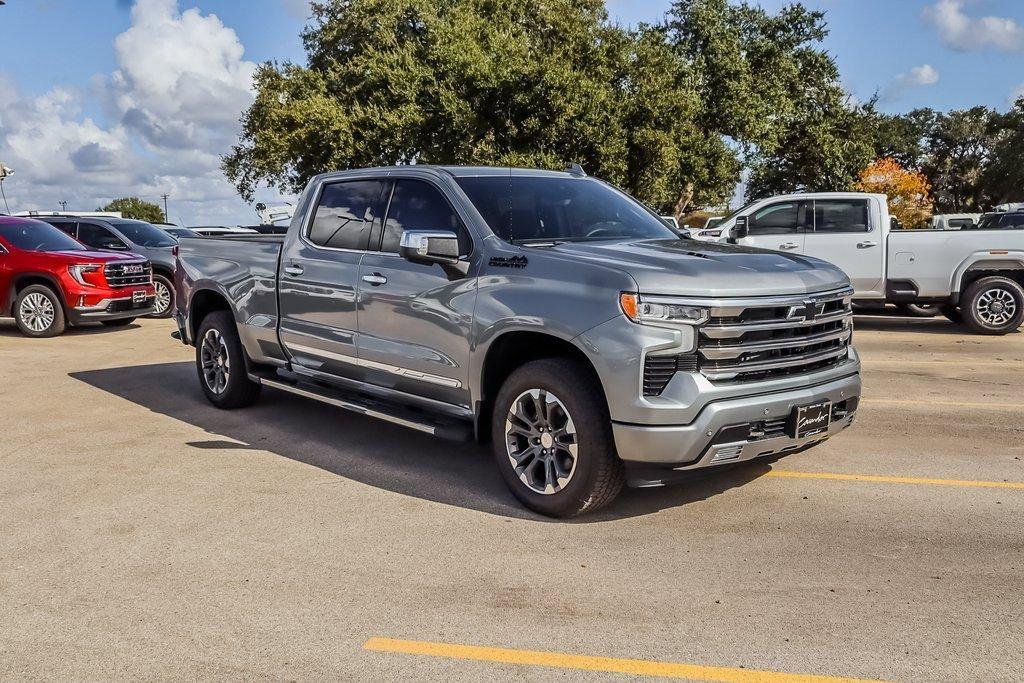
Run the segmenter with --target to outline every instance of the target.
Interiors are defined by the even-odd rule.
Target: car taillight
[[[94,264],[77,264],[68,266],[69,274],[78,282],[83,285],[105,288],[107,284],[104,274],[102,265]]]

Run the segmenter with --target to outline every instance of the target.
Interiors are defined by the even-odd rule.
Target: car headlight
[[[707,321],[709,317],[709,309],[680,303],[676,303],[662,299],[644,300],[642,296],[636,293],[622,292],[620,296],[620,306],[624,314],[635,323],[657,323],[680,324],[697,326]]]
[[[87,286],[102,287],[106,286],[102,265],[90,264],[77,264],[68,266],[69,274],[79,283]]]

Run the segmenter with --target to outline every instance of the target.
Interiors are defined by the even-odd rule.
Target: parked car
[[[91,248],[96,250],[133,252],[145,257],[152,265],[153,282],[156,289],[156,301],[151,317],[165,318],[170,316],[173,303],[173,280],[174,258],[171,250],[177,242],[164,231],[144,221],[120,218],[55,215],[39,215],[39,219],[49,223]]]
[[[47,223],[27,218],[0,216],[0,315],[13,317],[22,333],[34,337],[52,337],[62,333],[67,324],[99,322],[109,326],[127,325],[137,317],[152,314],[155,295],[150,264],[137,254],[92,250]]]
[[[979,220],[977,226],[970,229],[987,230],[1024,229],[1024,211],[1010,211],[1012,212],[988,213],[984,214]]]
[[[789,453],[818,444],[852,424],[860,393],[859,359],[850,344],[852,287],[841,270],[817,259],[680,238],[656,214],[614,187],[580,173],[416,165],[335,173],[315,177],[305,189],[288,235],[180,240],[176,273],[178,339],[194,346],[199,384],[212,405],[227,409],[250,405],[265,385],[442,437],[491,439],[498,470],[521,503],[545,515],[568,516],[596,509],[613,500],[627,480],[637,486],[659,485],[694,469]]]
[[[1024,212],[1018,220],[999,213],[998,228],[983,217],[977,228],[954,230],[892,230],[885,195],[858,193],[807,193],[772,197],[748,204],[722,223],[722,240],[824,259],[839,266],[849,276],[855,289],[854,302],[861,306],[880,307],[887,303],[937,306],[951,320],[964,322],[974,333],[1002,335],[1018,329],[1024,319],[1024,225]]]

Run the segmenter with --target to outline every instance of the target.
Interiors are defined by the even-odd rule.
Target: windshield
[[[133,244],[145,247],[173,247],[176,242],[165,232],[148,223],[142,221],[126,220],[111,223]]]
[[[627,238],[636,239],[678,239],[678,235],[665,225],[663,221],[627,195],[602,182],[593,179],[552,176],[484,176],[455,178],[457,182],[497,236],[512,243],[534,242],[603,240]]]
[[[194,238],[201,237],[201,235],[187,228],[175,227],[177,228],[167,228],[166,232],[177,238]]]
[[[86,251],[86,247],[60,230],[49,224],[39,221],[27,221],[23,223],[11,224],[0,224],[0,236],[14,248],[25,251],[45,252],[64,251]]]

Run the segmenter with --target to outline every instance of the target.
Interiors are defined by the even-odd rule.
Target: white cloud
[[[244,48],[235,32],[214,15],[203,15],[197,8],[179,12],[176,0],[138,0],[133,7],[130,27],[113,41],[117,67],[112,74],[95,76],[86,91],[60,86],[34,98],[22,95],[12,81],[0,74],[0,161],[16,169],[16,175],[5,184],[12,210],[56,208],[58,200],[67,200],[71,209],[91,210],[117,196],[135,195],[155,202],[163,192],[170,194],[171,217],[188,223],[249,222],[256,216],[239,198],[220,170],[220,157],[236,139],[241,114],[252,101],[252,78],[256,64],[244,59]],[[106,124],[82,113],[92,103],[106,112]],[[261,198],[275,200],[276,194],[261,193]]]
[[[933,85],[939,81],[939,72],[929,64],[912,67],[909,71],[898,74],[882,94],[881,100],[891,101],[900,97],[907,89]]]
[[[990,47],[1009,52],[1024,51],[1024,26],[1009,18],[990,16],[977,18],[968,16],[963,10],[967,0],[941,0],[923,9],[924,18],[937,29],[940,39],[948,46],[961,51],[971,51],[984,49]]]

